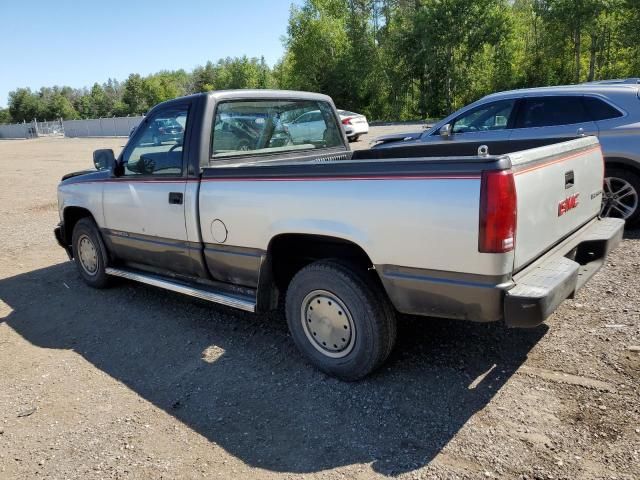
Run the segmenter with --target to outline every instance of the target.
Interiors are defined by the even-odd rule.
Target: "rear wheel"
[[[85,283],[95,288],[105,288],[109,283],[110,278],[105,271],[108,257],[106,249],[96,226],[94,222],[89,218],[82,218],[76,224],[73,231],[72,240],[73,257],[79,272]]]
[[[640,210],[639,206],[640,190],[640,177],[636,174],[628,170],[617,168],[607,168],[605,175],[603,194],[603,201],[601,211],[601,215],[607,217],[625,218],[627,226],[632,227],[638,226],[640,222]]]
[[[299,271],[290,282],[286,297],[286,313],[288,325],[295,344],[310,362],[319,369],[330,375],[349,381],[361,379],[377,368],[385,361],[392,349],[396,338],[396,325],[395,312],[379,285],[370,277],[368,272],[337,261],[326,260],[313,263]]]

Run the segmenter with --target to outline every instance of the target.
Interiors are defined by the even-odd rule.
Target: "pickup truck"
[[[351,152],[332,99],[320,94],[287,91],[245,90],[202,93],[166,102],[152,108],[116,159],[112,150],[94,151],[95,170],[65,175],[58,188],[60,223],[54,233],[88,286],[104,288],[117,276],[251,312],[263,312],[283,306],[293,341],[311,363],[328,374],[347,380],[361,379],[385,361],[395,342],[397,313],[487,322],[503,321],[510,327],[533,327],[544,321],[564,299],[569,298],[599,269],[608,253],[621,241],[624,223],[621,219],[599,218],[604,173],[601,149],[596,138],[536,140],[414,146]],[[148,134],[158,122],[185,125],[180,138],[158,142]],[[322,134],[288,126],[307,112],[319,112],[324,126]]]

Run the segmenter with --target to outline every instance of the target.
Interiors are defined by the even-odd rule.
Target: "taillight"
[[[513,250],[515,246],[517,211],[515,183],[513,173],[508,171],[484,171],[482,175],[480,198],[479,251],[483,253],[504,253]]]
[[[350,125],[351,123],[352,118],[350,117],[348,117],[344,119],[342,121],[343,126],[344,125]]]
[[[166,130],[162,127],[161,127],[157,130],[159,130],[159,133],[163,134],[165,131]]]

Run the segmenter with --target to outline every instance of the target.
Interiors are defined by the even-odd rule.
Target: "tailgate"
[[[598,215],[601,206],[604,166],[601,149],[596,137],[587,137],[510,154],[513,167],[517,199],[517,227],[516,232],[514,270],[519,270],[593,218]]]

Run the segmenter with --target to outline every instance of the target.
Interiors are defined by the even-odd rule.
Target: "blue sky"
[[[9,91],[19,87],[30,87],[36,90],[43,86],[68,85],[77,88],[103,82],[110,78],[123,80],[131,73],[149,74],[164,69],[187,69],[228,56],[263,56],[271,66],[284,54],[281,38],[286,32],[291,3],[301,4],[301,0],[130,0],[82,1],[2,0],[0,24],[5,44],[0,60],[0,107],[6,107]]]

